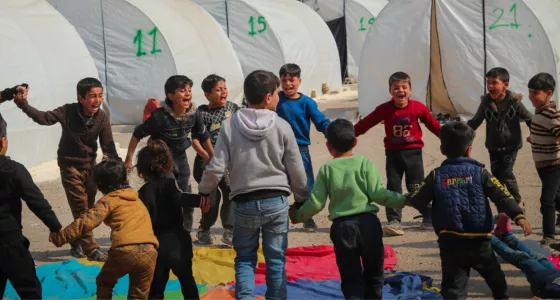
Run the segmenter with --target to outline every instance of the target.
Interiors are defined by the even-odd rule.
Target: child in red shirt
[[[355,125],[355,133],[356,137],[365,133],[371,128],[383,121],[386,134],[384,140],[386,159],[387,189],[394,192],[402,193],[402,176],[406,174],[405,182],[408,192],[413,193],[424,179],[424,172],[422,156],[422,149],[424,145],[422,138],[422,131],[418,120],[422,121],[430,131],[439,136],[441,125],[431,114],[427,107],[421,102],[409,99],[412,90],[410,76],[403,72],[395,72],[389,79],[389,91],[392,96],[391,100],[378,106],[375,110]],[[402,209],[395,209],[386,207],[388,225],[382,228],[385,235],[404,235],[401,225]],[[431,219],[429,208],[424,214],[421,229],[431,230]]]

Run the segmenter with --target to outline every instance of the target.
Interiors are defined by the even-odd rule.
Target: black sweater
[[[6,156],[0,156],[0,243],[4,237],[22,234],[22,199],[26,202],[30,210],[48,227],[51,232],[58,232],[62,227],[58,219],[50,205],[32,179],[31,175],[24,166]]]
[[[158,235],[178,230],[182,230],[183,224],[182,207],[199,207],[201,198],[199,195],[187,193],[183,192],[178,186],[176,181],[172,173],[167,173],[160,177],[151,179],[144,184],[138,192],[141,200],[148,209],[152,222],[154,233]]]

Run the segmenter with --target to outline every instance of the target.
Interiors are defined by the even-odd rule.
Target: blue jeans
[[[266,277],[267,291],[265,295],[267,299],[287,299],[287,281],[285,267],[285,254],[287,247],[287,235],[289,226],[288,207],[288,198],[283,196],[274,198],[234,203],[234,210],[233,247],[236,252],[235,265],[236,288],[235,286],[236,299],[254,299],[255,277],[255,270],[257,262],[257,252],[259,248],[259,237],[262,230],[262,244],[266,265]]]
[[[496,236],[492,235],[492,247],[495,252],[506,261],[520,269],[529,279],[537,272],[550,269],[556,269],[553,263],[544,256],[533,251],[528,247],[516,238],[512,233],[503,238],[503,240],[498,239]]]
[[[300,151],[301,156],[303,161],[303,163],[307,178],[307,187],[310,195],[312,191],[314,186],[315,181],[310,152],[306,151]]]

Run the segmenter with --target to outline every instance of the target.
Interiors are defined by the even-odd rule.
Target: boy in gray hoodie
[[[267,71],[258,70],[249,74],[244,81],[244,92],[248,107],[238,110],[231,118],[224,120],[214,150],[214,155],[206,169],[199,185],[199,194],[208,195],[216,188],[228,168],[230,172],[231,198],[234,208],[233,247],[237,254],[235,260],[236,282],[236,299],[254,299],[254,277],[259,245],[259,234],[262,230],[262,245],[266,263],[267,298],[287,299],[287,282],[285,270],[285,252],[287,247],[288,219],[288,195],[293,192],[295,201],[300,203],[306,200],[308,196],[306,175],[295,137],[290,125],[274,112],[278,103],[279,80],[277,76]]]

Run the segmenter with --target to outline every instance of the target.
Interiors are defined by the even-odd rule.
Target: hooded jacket
[[[236,112],[232,118],[224,120],[217,140],[213,158],[204,173],[198,188],[201,194],[210,194],[224,176],[226,169],[230,169],[231,187],[230,199],[237,200],[236,196],[262,191],[278,190],[287,193],[293,192],[296,202],[303,202],[308,196],[306,176],[298,146],[291,126],[284,120],[277,116],[275,112],[263,109],[257,109],[243,108]]]

